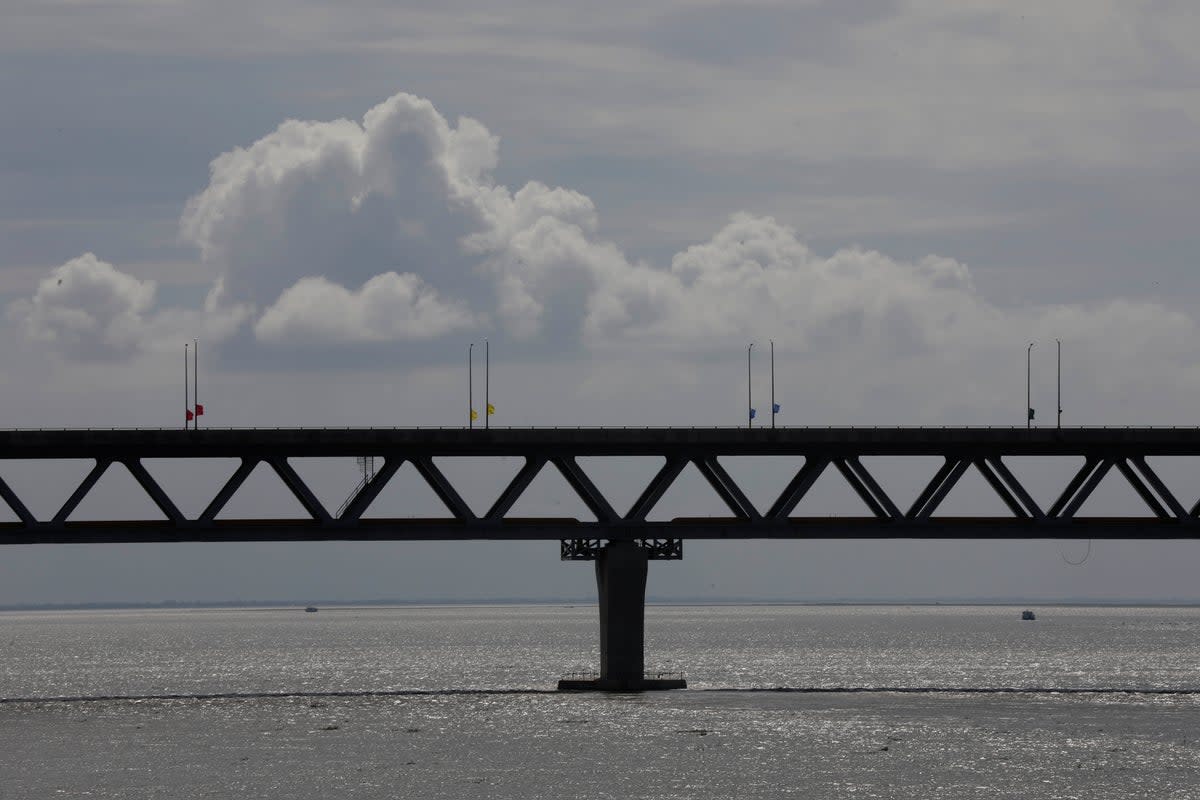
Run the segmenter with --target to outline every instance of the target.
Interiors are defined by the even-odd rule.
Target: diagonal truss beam
[[[532,482],[547,462],[545,457],[527,456],[524,464],[507,486],[502,492],[484,518],[489,521],[495,521],[503,518]]]
[[[21,521],[26,525],[32,525],[38,521],[19,498],[4,481],[0,477],[0,496],[9,506]]]
[[[402,465],[405,459],[401,457],[387,457],[383,464],[359,490],[345,507],[338,519],[345,521],[357,521],[365,512]]]
[[[284,457],[273,457],[266,460],[292,493],[312,519],[322,522],[328,522],[332,517],[308,486],[304,482]]]
[[[1088,457],[1049,509],[1047,513],[1050,518],[1060,518],[1064,509],[1086,480],[1100,465],[1101,459],[1093,457]]]
[[[1138,494],[1150,510],[1160,519],[1167,519],[1172,516],[1166,507],[1153,492],[1147,484],[1128,462],[1125,458],[1116,459],[1116,466],[1121,473]]]
[[[565,456],[551,459],[555,466],[567,482],[589,509],[599,522],[606,523],[612,523],[619,520],[619,515],[579,465],[573,456]]]
[[[627,521],[643,521],[687,465],[688,459],[681,457],[672,457],[667,460],[640,495],[623,519]]]
[[[184,522],[186,518],[183,514],[149,473],[139,459],[123,459],[121,462],[131,474],[167,519],[176,524]]]
[[[257,466],[259,459],[244,457],[239,465],[199,517],[201,522],[212,522]]]
[[[1041,511],[1016,480],[1014,475],[1000,463],[1003,473],[995,467],[999,459],[978,458],[971,461],[993,490],[1008,507],[1015,518],[1028,519],[1042,516]],[[1013,490],[1020,490],[1020,494]]]
[[[1004,463],[1000,456],[986,457],[986,462],[1025,510],[1030,518],[1039,519],[1045,519],[1046,515],[1039,505]]]
[[[984,458],[973,459],[972,463],[995,492],[1010,510],[1014,517],[1023,518],[1028,518],[1029,514]]]
[[[1113,465],[1113,459],[1105,458],[1093,458],[1087,460],[1051,509],[1050,515],[1062,518],[1072,518],[1082,505],[1091,495]]]
[[[95,464],[53,518],[53,522],[59,524],[65,522],[70,515],[91,490],[113,462],[109,459],[97,459]]]
[[[477,519],[474,513],[434,463],[431,457],[425,456],[411,459],[414,467],[455,518],[464,522],[471,522]]]
[[[835,466],[876,517],[882,519],[901,519],[903,515],[862,464],[858,457],[852,456],[845,458],[834,459]]]
[[[1137,470],[1166,506],[1171,515],[1178,519],[1186,519],[1189,515],[1182,505],[1142,456],[1135,456],[1128,459],[1129,463]]]
[[[731,511],[735,517],[745,520],[759,520],[763,518],[756,508],[724,468],[720,465],[715,456],[695,458],[693,463]]]
[[[928,519],[934,512],[965,472],[969,465],[967,459],[954,459],[947,456],[945,462],[938,470],[922,492],[918,496],[906,514],[906,519]]]
[[[815,483],[825,469],[830,464],[831,458],[818,456],[807,459],[767,512],[766,518],[773,520],[786,519]]]

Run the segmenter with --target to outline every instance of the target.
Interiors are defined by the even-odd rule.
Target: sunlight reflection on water
[[[819,694],[731,691],[755,687],[1017,687],[1200,688],[1200,611],[1189,609],[1049,608],[1033,623],[1019,621],[1019,609],[990,607],[657,607],[647,610],[647,663],[686,669],[691,690],[643,695],[475,694],[167,700],[0,704],[0,746],[7,753],[0,783],[4,799],[49,796],[148,797],[197,795],[297,797],[746,797],[1187,797],[1200,767],[1200,700],[1197,695],[1114,695]],[[2,697],[474,689],[547,689],[571,665],[595,666],[597,626],[594,608],[533,607],[354,608],[309,614],[296,610],[145,611],[0,614],[0,641],[7,643],[0,671]]]

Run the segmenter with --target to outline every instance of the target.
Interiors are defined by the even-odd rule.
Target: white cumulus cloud
[[[495,182],[492,173],[498,161],[498,141],[480,122],[463,117],[453,126],[427,100],[399,93],[366,112],[362,121],[287,121],[252,145],[225,153],[212,161],[209,185],[189,201],[180,222],[183,234],[222,278],[217,304],[249,304],[265,310],[254,330],[263,342],[278,342],[280,304],[287,306],[290,328],[356,342],[428,337],[430,329],[445,333],[463,327],[461,314],[452,325],[429,325],[425,318],[392,320],[384,313],[346,325],[330,326],[325,319],[301,320],[304,315],[322,316],[317,304],[300,305],[319,285],[327,297],[333,285],[350,291],[389,271],[413,276],[456,308],[471,308],[476,317],[495,315],[508,333],[528,338],[559,322],[578,332],[589,296],[611,272],[628,271],[624,257],[612,244],[595,242],[596,211],[590,199],[577,192],[532,181],[514,191]],[[402,317],[413,312],[406,299],[394,294],[391,315]]]
[[[813,253],[792,228],[767,217],[736,214],[712,239],[675,254],[669,272],[640,265],[610,270],[593,305],[591,340],[598,345],[629,339],[708,349],[734,339],[788,337],[793,346],[826,348],[877,342],[893,350],[919,351],[987,329],[998,313],[977,294],[966,266],[950,259],[929,257],[913,262],[900,261],[870,249],[846,248],[826,257]]]
[[[154,281],[143,281],[118,270],[111,264],[88,252],[57,267],[41,282],[32,298],[15,302],[8,307],[9,316],[20,320],[30,338],[50,343],[69,357],[84,360],[120,360],[138,352],[145,345],[146,315],[154,304],[155,286]]]
[[[388,272],[370,279],[355,292],[320,277],[302,279],[284,291],[277,302],[263,313],[254,326],[256,337],[265,342],[327,343],[382,342],[403,339],[428,339],[468,327],[473,323],[472,315],[459,305],[443,302],[417,275]]]

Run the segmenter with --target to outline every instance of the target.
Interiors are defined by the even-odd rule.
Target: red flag
[[[194,417],[193,412],[190,410],[185,410],[186,416],[186,420],[188,421],[192,421]]]
[[[204,407],[202,404],[197,403],[195,407],[195,415],[197,416],[204,415],[205,412]]]

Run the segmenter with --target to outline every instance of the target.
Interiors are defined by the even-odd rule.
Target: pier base
[[[575,679],[565,678],[558,681],[558,691],[587,691],[630,692],[681,689],[688,687],[684,678],[649,678],[645,678],[619,681],[615,680],[595,679]]]
[[[686,688],[686,681],[680,676],[645,676],[644,651],[644,625],[645,591],[648,569],[649,551],[634,542],[611,542],[595,551],[595,569],[598,591],[600,626],[600,673],[597,677],[570,676],[559,681],[558,690],[587,691],[638,691]]]

